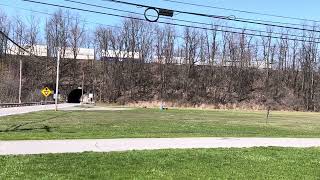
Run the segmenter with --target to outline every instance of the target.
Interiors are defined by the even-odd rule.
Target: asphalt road
[[[88,151],[97,152],[115,152],[119,151],[142,150],[174,149],[183,149],[206,148],[240,148],[263,147],[293,147],[297,148],[320,147],[320,138],[267,138],[143,138],[139,139],[108,139],[86,140],[45,140],[23,141],[0,141],[0,155],[20,155],[37,154],[60,153],[79,153]]]
[[[20,107],[4,108],[0,108],[0,117],[3,116],[15,115],[28,113],[33,112],[48,110],[53,110],[55,109],[55,105],[53,104],[49,104],[51,105],[46,105],[28,106]],[[70,108],[78,105],[80,104],[69,104],[65,103],[67,104],[58,104],[58,108],[62,109],[66,108]]]

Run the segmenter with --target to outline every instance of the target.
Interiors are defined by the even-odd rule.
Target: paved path
[[[61,153],[76,153],[88,151],[99,152],[130,151],[128,150],[146,150],[169,149],[180,149],[203,148],[239,148],[262,147],[294,147],[298,148],[311,147],[320,147],[320,139],[279,138],[150,138],[146,139],[142,138],[140,139],[112,139],[90,140],[42,140],[28,141],[0,141],[0,155],[11,155],[34,154]]]
[[[4,108],[0,108],[0,117],[3,116],[15,115],[28,113],[33,112],[41,111],[46,110],[53,110],[55,109],[55,105],[54,104],[52,105],[46,105],[28,106],[20,107]],[[60,104],[59,103],[58,108],[60,108],[60,109],[73,107],[78,105],[80,104]]]

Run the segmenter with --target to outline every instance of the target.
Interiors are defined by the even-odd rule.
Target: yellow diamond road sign
[[[44,87],[46,88],[43,88],[41,92],[43,95],[43,96],[47,97],[52,94],[52,92],[48,87]]]

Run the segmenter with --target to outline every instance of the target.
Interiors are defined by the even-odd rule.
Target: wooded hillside
[[[320,111],[320,99],[318,33],[305,30],[301,36],[290,37],[293,32],[287,32],[270,28],[266,31],[269,36],[260,36],[248,35],[245,28],[237,33],[221,31],[221,24],[213,23],[211,27],[206,29],[198,29],[187,27],[183,29],[168,25],[162,26],[133,19],[125,19],[119,27],[98,26],[94,32],[89,31],[82,22],[80,17],[60,10],[47,20],[44,39],[41,39],[41,31],[36,18],[28,24],[21,20],[10,21],[10,18],[3,14],[0,23],[0,29],[22,46],[30,46],[45,42],[48,47],[48,57],[42,58],[32,56],[10,55],[6,54],[8,48],[6,38],[1,38],[2,49],[0,59],[0,102],[16,102],[19,77],[19,60],[23,59],[23,101],[37,101],[41,99],[39,91],[44,85],[54,86],[55,78],[55,51],[61,51],[61,76],[62,92],[68,94],[66,86],[74,88],[80,87],[84,78],[86,92],[94,92],[97,101],[125,103],[139,101],[167,101],[193,105],[202,104],[241,104],[248,107],[261,106],[282,109]],[[139,58],[123,60],[123,56],[115,58],[111,61],[99,59],[108,56],[108,50],[139,53]],[[80,47],[94,48],[96,53],[96,59],[88,60],[77,60],[77,54]],[[74,48],[74,59],[64,59],[64,52],[67,47]]]

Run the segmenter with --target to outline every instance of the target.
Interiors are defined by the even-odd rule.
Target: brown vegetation
[[[280,39],[272,39],[273,31],[269,33],[270,38],[258,38],[241,33],[237,34],[218,32],[218,26],[213,25],[211,30],[198,30],[190,28],[176,29],[172,26],[161,26],[132,19],[123,21],[122,28],[113,28],[100,26],[90,36],[77,15],[71,19],[77,19],[71,22],[69,13],[59,11],[47,21],[46,34],[46,43],[49,49],[48,58],[37,58],[22,56],[8,56],[3,50],[0,59],[0,102],[6,102],[17,101],[18,75],[19,58],[23,58],[23,101],[40,101],[39,90],[45,85],[54,86],[55,72],[54,55],[56,51],[62,51],[61,80],[62,92],[66,96],[69,90],[80,86],[83,79],[85,90],[94,92],[96,101],[122,104],[142,102],[166,102],[170,106],[192,106],[197,107],[208,106],[216,108],[245,108],[259,109],[264,108],[294,110],[320,111],[320,80],[318,57],[318,43],[309,41],[318,39],[316,33],[304,32],[305,36],[301,41],[288,40],[288,36],[285,32]],[[20,30],[23,23],[19,21],[14,26],[15,41],[24,45],[32,45],[37,44],[36,38],[39,31],[34,24],[29,26],[27,34]],[[86,46],[95,48],[97,60],[77,60],[77,48]],[[126,58],[118,56],[112,60],[102,59],[108,50],[129,52],[134,57],[134,53],[139,52],[139,58]],[[64,58],[65,47],[72,47],[75,58],[71,59]],[[0,30],[9,34],[10,29],[6,30],[7,25],[0,21]],[[0,38],[3,49],[6,39]]]

